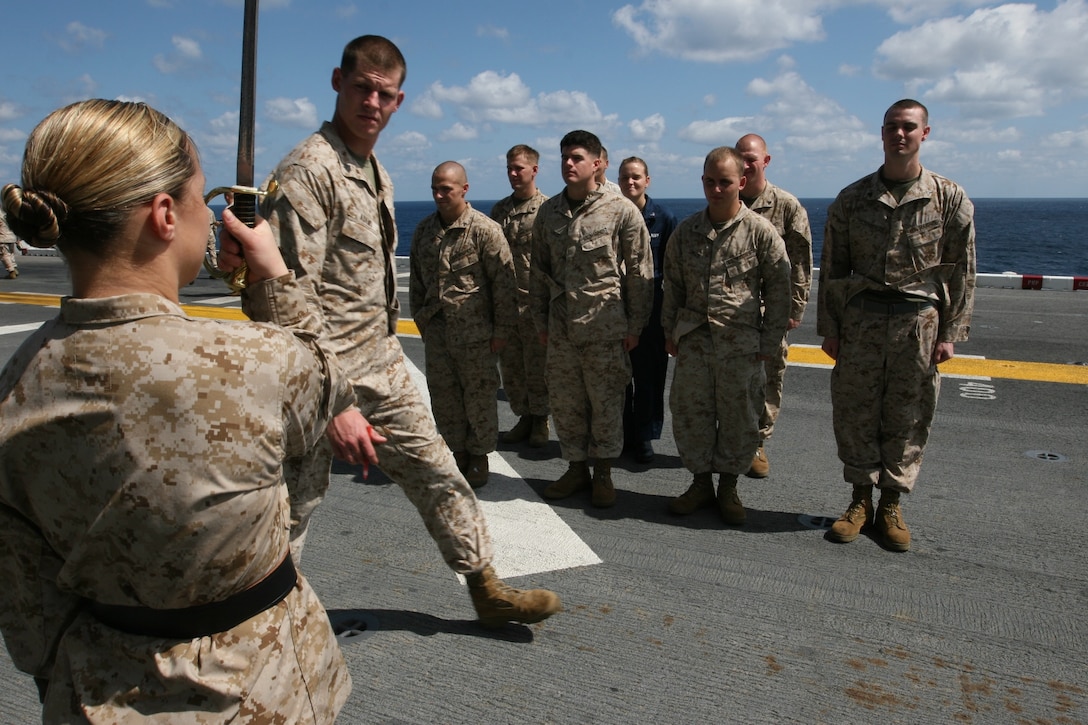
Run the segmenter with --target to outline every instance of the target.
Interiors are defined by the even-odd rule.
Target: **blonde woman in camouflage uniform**
[[[668,353],[677,357],[670,397],[674,436],[682,462],[694,477],[689,489],[669,503],[671,512],[686,515],[715,502],[713,472],[720,473],[716,501],[723,521],[731,525],[744,525],[747,516],[737,492],[738,475],[747,471],[759,442],[759,417],[764,405],[764,365],[778,349],[787,325],[790,303],[789,263],[783,241],[769,221],[751,211],[738,199],[745,183],[743,158],[731,147],[717,147],[706,156],[702,180],[708,208],[682,221],[668,243],[664,267],[664,294],[662,320]]]
[[[507,151],[507,175],[513,193],[493,205],[490,215],[502,228],[512,256],[517,285],[517,320],[511,337],[499,355],[503,387],[513,413],[519,417],[518,423],[500,437],[503,443],[519,443],[527,439],[530,447],[543,448],[549,440],[549,406],[545,367],[546,352],[539,341],[529,304],[529,288],[532,228],[540,207],[549,198],[538,189],[535,180],[538,172],[539,152],[526,145],[516,145]]]
[[[327,491],[333,454],[347,461],[360,457],[372,426],[389,441],[381,446],[382,470],[399,485],[417,509],[449,568],[465,576],[480,621],[486,625],[540,621],[560,610],[559,598],[549,590],[513,590],[496,575],[491,565],[492,547],[487,525],[475,495],[435,427],[434,420],[409,373],[396,332],[399,307],[394,256],[397,242],[392,181],[373,153],[380,134],[402,102],[406,63],[397,46],[381,36],[361,36],[348,43],[331,80],[337,95],[333,120],[304,140],[282,160],[273,176],[278,188],[267,197],[263,207],[290,268],[295,270],[326,336],[352,381],[360,409],[369,421],[360,428],[356,418],[337,416],[330,425],[328,439],[306,456],[290,461],[289,480],[298,481],[292,501],[292,553],[301,555],[310,516]]]
[[[282,473],[282,456],[302,453],[322,436],[329,418],[353,403],[351,388],[316,341],[316,322],[264,223],[252,231],[225,212],[224,247],[239,264],[238,240],[244,243],[250,274],[242,302],[249,317],[286,326],[191,319],[178,305],[178,293],[200,270],[209,228],[203,174],[191,139],[169,119],[143,104],[96,100],[75,104],[49,115],[28,138],[20,185],[3,187],[3,207],[16,233],[36,247],[58,246],[70,268],[73,296],[63,299],[60,314],[25,341],[0,374],[0,627],[15,665],[37,679],[46,723],[331,723],[350,692],[350,678],[324,609],[289,557],[289,497]]]
[[[495,450],[498,436],[497,393],[499,386],[497,355],[506,345],[515,324],[516,299],[513,264],[502,230],[492,219],[472,208],[465,196],[469,187],[465,168],[456,162],[447,161],[435,168],[430,188],[438,210],[417,224],[410,250],[410,308],[425,345],[426,377],[437,427],[453,452],[459,468],[474,489],[486,484],[489,476],[488,454]]]
[[[921,167],[920,150],[929,133],[927,108],[913,99],[903,99],[886,110],[881,132],[885,160],[880,169],[843,189],[828,210],[820,267],[817,332],[824,337],[822,348],[835,362],[831,383],[834,429],[845,481],[853,486],[852,503],[827,534],[832,541],[851,542],[870,524],[888,550],[909,551],[911,537],[901,512],[900,495],[914,490],[940,389],[938,364],[954,357],[954,343],[968,340],[975,280],[973,205],[959,185]],[[874,486],[881,492],[875,513],[872,498]]]

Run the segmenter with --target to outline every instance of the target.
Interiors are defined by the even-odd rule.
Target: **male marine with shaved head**
[[[735,148],[744,160],[745,187],[740,191],[740,199],[748,208],[770,221],[784,241],[790,265],[791,301],[787,333],[800,325],[809,296],[812,271],[812,239],[807,212],[795,196],[768,181],[764,172],[772,159],[763,138],[755,134],[747,134],[736,142]],[[777,352],[764,363],[766,377],[764,406],[760,419],[760,443],[747,475],[754,478],[765,478],[769,472],[769,462],[763,445],[771,437],[781,406],[784,377],[787,365],[788,343],[784,335]]]
[[[512,258],[501,227],[486,215],[472,208],[465,196],[470,186],[463,165],[449,160],[439,165],[432,174],[431,191],[437,210],[417,225],[410,248],[410,309],[425,343],[426,376],[437,427],[453,452],[459,468],[473,488],[486,484],[489,475],[488,454],[495,449],[498,433],[496,392],[499,387],[496,354],[504,347],[516,322],[516,290]]]

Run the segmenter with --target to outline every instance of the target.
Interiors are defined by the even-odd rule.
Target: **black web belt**
[[[263,579],[249,588],[220,601],[185,608],[165,609],[120,605],[109,605],[87,600],[85,604],[86,610],[101,622],[110,627],[127,633],[165,639],[191,639],[225,632],[282,601],[296,584],[297,574],[289,554],[276,568]]]

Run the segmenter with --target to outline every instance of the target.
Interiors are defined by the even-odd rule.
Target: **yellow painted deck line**
[[[982,377],[1084,385],[1088,385],[1088,366],[985,359],[969,357],[957,357],[939,366],[942,372],[951,375]],[[832,367],[833,361],[817,347],[792,345],[789,349],[788,361],[792,363]],[[192,316],[212,319],[233,320],[247,319],[240,309],[198,305],[182,305],[183,309]],[[0,303],[11,303],[59,307],[61,297],[56,295],[17,293],[0,293]],[[398,321],[397,332],[402,335],[419,336],[418,329],[413,321],[403,319]]]
[[[956,357],[940,365],[941,372],[949,375],[996,378],[1085,385],[1088,384],[1088,366],[1000,360],[970,357]],[[794,345],[789,348],[788,361],[792,363],[833,367],[833,362],[819,347]]]

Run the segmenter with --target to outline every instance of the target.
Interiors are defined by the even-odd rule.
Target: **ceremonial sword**
[[[228,206],[238,218],[251,228],[255,225],[257,197],[264,193],[254,187],[254,157],[257,29],[259,0],[245,0],[244,12],[240,85],[239,126],[236,172],[236,185],[228,187],[216,187],[205,196],[206,203],[220,194],[228,195]],[[207,257],[204,265],[213,276],[224,278],[233,291],[238,292],[245,287],[246,268],[245,263],[229,275],[208,264]]]

